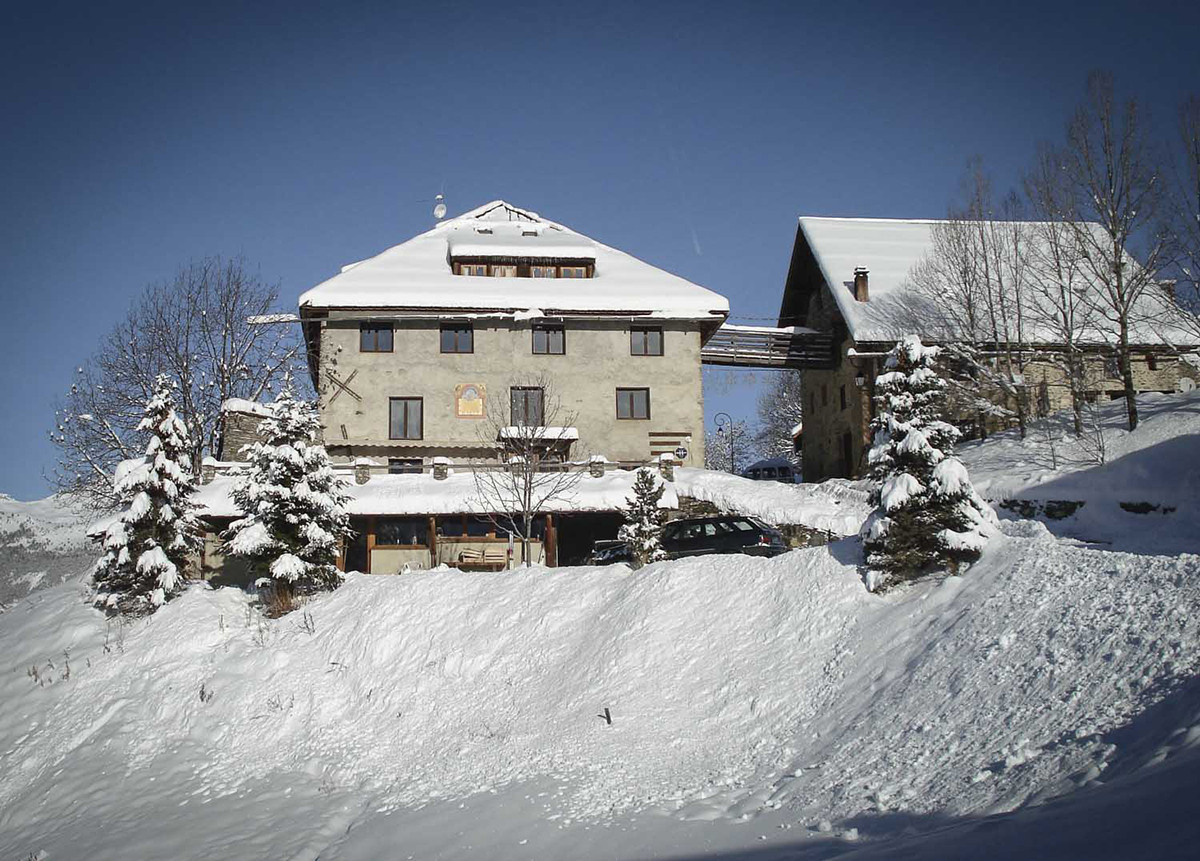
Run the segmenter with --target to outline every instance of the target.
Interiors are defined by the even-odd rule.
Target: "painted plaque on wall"
[[[485,413],[485,406],[486,388],[483,384],[475,383],[469,384],[465,383],[455,386],[455,413],[458,418],[483,418]]]

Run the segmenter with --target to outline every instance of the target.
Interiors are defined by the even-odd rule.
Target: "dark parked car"
[[[754,518],[739,516],[718,516],[712,517],[676,520],[667,524],[663,529],[662,545],[672,558],[719,553],[739,553],[762,556],[775,556],[788,551],[788,546],[781,532]]]
[[[662,537],[662,545],[671,558],[711,554],[734,553],[763,556],[776,556],[789,550],[783,535],[778,530],[754,518],[739,516],[718,516],[676,520],[665,525]],[[630,561],[631,555],[628,547],[623,541],[596,541],[589,559],[589,564],[604,565]]]

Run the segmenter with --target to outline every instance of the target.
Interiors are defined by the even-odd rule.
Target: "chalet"
[[[911,272],[932,250],[936,220],[800,217],[779,314],[779,328],[799,332],[818,332],[832,337],[831,357],[828,362],[808,364],[802,376],[804,480],[817,482],[830,477],[856,477],[862,474],[873,404],[873,381],[881,369],[882,356],[903,334],[914,333],[935,344],[940,338],[931,314],[914,316],[910,292]],[[1162,327],[1141,326],[1134,332],[1135,350],[1133,374],[1138,391],[1172,392],[1186,385],[1193,371],[1181,362],[1177,347],[1188,342],[1188,335],[1164,331]],[[1113,331],[1102,323],[1083,335],[1081,343],[1087,351],[1087,388],[1089,398],[1118,397],[1123,391],[1112,356]],[[1024,367],[1026,383],[1038,392],[1038,408],[1053,411],[1070,405],[1070,395],[1054,363],[1032,361]],[[1051,336],[1035,332],[1031,342],[1040,350],[1062,349]],[[1099,287],[1082,279],[1080,290],[1097,291]]]
[[[596,538],[614,538],[637,466],[654,462],[668,476],[676,465],[704,465],[704,433],[701,350],[729,315],[726,298],[528,211],[498,200],[437,224],[433,229],[353,265],[301,295],[298,308],[328,452],[350,481],[350,515],[357,535],[344,556],[347,568],[384,574],[444,564],[492,569],[520,561],[520,549],[495,522],[496,501],[480,494],[474,475],[481,470],[578,471],[579,481],[547,503],[536,523],[532,561],[551,565],[581,561]],[[231,480],[215,463],[200,494],[209,519],[218,524],[237,515],[227,497]],[[264,406],[236,401],[228,405],[227,458],[251,438]],[[530,431],[541,441],[533,463],[509,464],[507,437]],[[205,567],[213,571],[223,566],[215,539],[206,548]],[[679,502],[669,487],[662,504],[674,508]]]

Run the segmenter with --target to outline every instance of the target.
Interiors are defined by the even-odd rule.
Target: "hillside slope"
[[[42,590],[0,616],[0,652],[9,671],[0,676],[0,857],[45,851],[53,858],[364,858],[394,845],[403,821],[407,840],[450,846],[445,815],[487,798],[523,836],[489,857],[543,856],[564,840],[578,857],[611,857],[612,844],[579,849],[596,828],[636,836],[627,856],[763,841],[769,844],[840,836],[887,837],[909,824],[989,814],[1095,783],[1130,757],[1146,759],[1177,730],[1200,736],[1200,713],[1154,729],[1163,743],[1116,741],[1141,715],[1184,690],[1200,665],[1200,558],[1134,556],[1066,545],[1033,523],[1010,524],[969,577],[944,579],[879,598],[862,590],[852,541],[791,553],[773,560],[721,556],[661,563],[634,573],[622,566],[475,575],[442,570],[391,578],[352,575],[344,587],[277,623],[261,620],[241,592],[196,587],[151,619],[123,627],[108,625],[71,586]],[[462,841],[483,846],[485,818],[454,822]],[[772,823],[770,833],[713,827],[751,819]],[[608,706],[614,723],[596,718]]]
[[[27,595],[33,590],[83,578],[95,560],[96,553],[85,535],[88,515],[55,496],[32,502],[22,502],[0,493],[0,606],[5,606]]]

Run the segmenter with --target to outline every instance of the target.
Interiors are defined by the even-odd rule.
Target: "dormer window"
[[[477,276],[535,278],[568,278],[577,279],[594,277],[594,263],[590,261],[570,260],[565,263],[543,259],[519,257],[478,257],[452,260],[452,271],[458,275]]]

